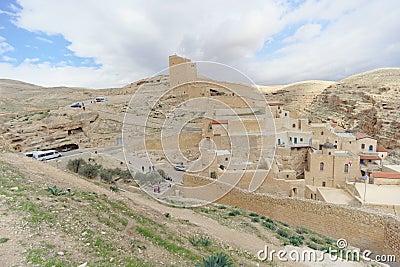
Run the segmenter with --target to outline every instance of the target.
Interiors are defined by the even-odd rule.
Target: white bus
[[[33,158],[34,158],[40,161],[45,161],[51,159],[57,158],[62,156],[61,153],[60,153],[55,150],[48,150],[46,151],[37,151],[33,152]]]

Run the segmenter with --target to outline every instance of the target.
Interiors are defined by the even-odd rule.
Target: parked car
[[[102,97],[96,97],[95,100],[95,102],[105,102],[106,100],[106,98]]]
[[[186,172],[186,167],[183,165],[175,165],[174,168],[175,170],[180,171]]]
[[[35,152],[36,151],[32,151],[28,152],[25,152],[24,155],[28,157],[33,157],[33,155]]]
[[[79,102],[75,103],[70,106],[73,108],[81,108],[82,106],[83,105]]]

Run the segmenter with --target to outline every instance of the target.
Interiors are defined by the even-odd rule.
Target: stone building
[[[169,65],[170,83],[171,87],[174,87],[180,84],[196,81],[197,79],[197,68],[196,63],[192,63],[191,60],[186,58],[180,57],[176,55],[173,55],[169,56]]]
[[[359,156],[349,151],[336,150],[332,143],[325,143],[323,146],[322,151],[318,150],[310,150],[309,155],[308,162],[305,173],[305,179],[306,185],[309,185],[325,187],[344,188],[347,182],[354,181],[358,179],[361,175],[359,163]]]

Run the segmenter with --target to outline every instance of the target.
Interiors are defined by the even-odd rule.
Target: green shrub
[[[226,206],[220,205],[222,206],[218,206],[219,209],[226,209]]]
[[[318,250],[318,246],[315,244],[311,242],[308,242],[306,243],[309,248],[316,250]]]
[[[0,239],[0,244],[8,242],[10,239],[8,238],[3,238],[5,237],[1,238]]]
[[[314,242],[318,244],[322,244],[325,243],[321,240],[315,237],[311,237],[310,239]]]
[[[299,246],[303,245],[303,243],[304,237],[302,236],[291,236],[289,240],[290,244],[291,244],[295,246]]]
[[[276,225],[273,223],[271,223],[267,221],[263,221],[262,224],[263,226],[268,228],[269,229],[274,231],[275,229],[276,231]]]
[[[78,159],[69,160],[67,164],[67,169],[75,173],[78,173],[81,167],[85,165],[86,165],[86,163],[84,159],[80,158]]]
[[[124,170],[120,172],[119,175],[120,179],[125,180],[125,181],[133,179],[133,177],[130,171],[128,170]]]
[[[202,265],[195,265],[195,267],[232,267],[234,266],[232,262],[230,261],[225,253],[221,252],[221,253],[214,254],[209,256],[206,260],[206,258],[203,258],[203,262]]]
[[[170,213],[166,213],[163,215],[167,218],[170,218],[171,217]]]
[[[307,234],[310,232],[305,228],[300,228],[296,230],[296,233],[301,234]]]
[[[283,222],[278,222],[281,224],[286,227],[290,227],[289,226],[288,224]]]
[[[197,238],[194,236],[189,238],[189,242],[194,246],[201,246],[199,245],[206,247],[206,246],[210,246],[212,244],[209,238],[207,237],[202,236],[198,238]]]
[[[288,238],[289,237],[289,233],[284,230],[280,229],[277,231],[277,234],[281,236],[282,237]]]
[[[210,173],[210,177],[213,179],[216,179],[217,177],[216,172],[214,171]]]
[[[68,194],[66,193],[68,192],[65,192],[61,189],[57,188],[57,186],[55,185],[52,187],[48,187],[46,190],[46,191],[55,196],[64,195]]]
[[[260,221],[259,218],[255,217],[254,216],[251,220],[251,222],[259,222]]]
[[[333,245],[335,242],[332,238],[328,237],[325,237],[325,242],[330,245]]]
[[[267,218],[264,216],[259,217],[263,220],[265,220]]]
[[[254,217],[258,217],[259,215],[257,213],[251,212],[250,211],[249,216]]]
[[[102,169],[100,172],[100,176],[101,180],[102,180],[108,183],[111,183],[113,178],[113,170],[109,169]]]
[[[275,224],[275,223],[272,219],[268,218],[265,218],[265,221],[271,223]]]
[[[118,192],[119,190],[120,189],[116,186],[110,186],[110,190],[114,192]]]
[[[238,210],[232,210],[234,211],[230,211],[228,214],[229,216],[233,216],[240,215],[240,211]]]
[[[79,169],[78,173],[88,178],[95,178],[97,176],[98,172],[98,166],[90,164],[86,164],[79,168]]]

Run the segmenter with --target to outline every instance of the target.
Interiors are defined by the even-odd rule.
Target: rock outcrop
[[[308,115],[311,120],[316,121],[329,121],[337,123],[348,130],[364,132],[378,139],[381,144],[390,149],[400,149],[400,68],[393,69],[380,69],[367,72],[347,78],[337,83],[327,87],[315,100],[308,109]]]

